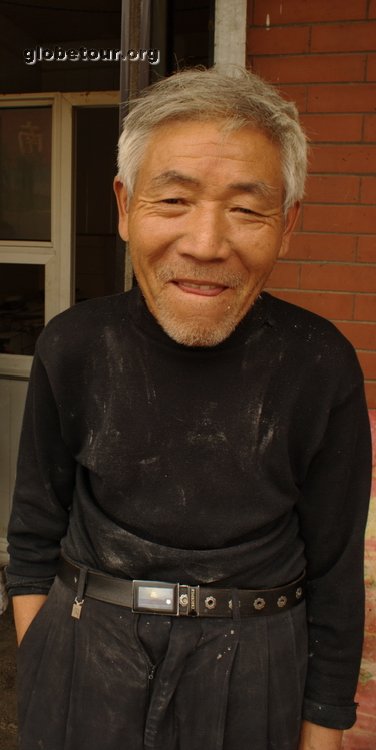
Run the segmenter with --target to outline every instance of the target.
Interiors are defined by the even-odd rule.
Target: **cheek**
[[[267,241],[264,239],[256,242],[254,237],[253,240],[249,239],[248,243],[243,247],[242,251],[238,254],[244,267],[249,272],[265,271],[273,266],[277,258],[280,245],[271,240]]]
[[[152,261],[162,255],[169,249],[176,239],[176,233],[173,228],[172,224],[168,225],[154,217],[146,217],[140,222],[138,221],[130,224],[129,228],[130,244],[140,256],[147,260]]]
[[[130,252],[130,256],[134,272],[140,284],[149,287],[153,286],[155,282],[154,278],[156,269],[163,255],[159,250],[154,237],[152,243],[148,241],[149,232],[142,232],[140,236],[131,235],[131,239],[129,243]]]

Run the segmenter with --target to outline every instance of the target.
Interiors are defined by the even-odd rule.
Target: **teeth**
[[[197,284],[190,282],[184,285],[201,290],[208,290],[217,289],[218,287],[218,285],[201,284]]]

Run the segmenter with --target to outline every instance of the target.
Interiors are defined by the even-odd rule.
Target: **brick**
[[[290,84],[278,84],[278,89],[284,98],[295,103],[298,109],[301,113],[305,112],[307,108],[307,86],[298,85]]]
[[[376,235],[375,234],[371,235],[360,236],[358,239],[357,259],[359,262],[372,263],[376,263]],[[375,344],[376,347],[376,341]]]
[[[370,352],[358,351],[358,358],[362,369],[366,380],[376,380],[376,352]]]
[[[357,349],[374,350],[376,346],[376,322],[374,323],[349,322],[337,321],[336,324],[339,329],[352,343]]]
[[[358,750],[364,750],[362,749],[367,746],[364,745],[364,735],[369,738],[369,739],[372,744],[368,745],[369,748],[374,748],[376,741],[376,717],[371,714],[364,714],[360,711],[356,726],[358,730],[362,733],[363,739],[362,743],[358,745]]]
[[[370,0],[369,10],[368,13],[368,17],[371,19],[376,19],[376,0]]]
[[[363,656],[365,659],[376,663],[376,634],[366,634],[364,639]],[[376,724],[375,725],[375,732],[376,730]],[[374,721],[376,722],[376,716]]]
[[[305,203],[356,203],[359,201],[360,187],[360,178],[355,175],[315,175],[311,174],[308,178],[306,188],[306,192],[304,200]],[[366,179],[375,179],[373,178],[363,178]]]
[[[361,114],[302,114],[300,118],[302,125],[312,142],[341,142],[358,141],[362,140],[362,131],[363,119]]]
[[[319,85],[315,84],[309,87],[307,102],[307,112],[344,112],[348,113],[357,112],[376,112],[376,84],[370,83],[359,83],[337,84],[325,84]]]
[[[254,0],[253,7],[252,22],[257,25],[262,25],[266,24],[266,16],[269,15],[271,25],[278,25],[294,23],[295,24],[303,22],[309,23],[321,21],[348,20],[354,20],[366,18],[367,10],[367,2],[364,0],[346,0],[345,4],[342,0],[333,0],[329,3],[325,0],[315,0],[315,2],[302,2],[302,0],[290,0],[282,3],[281,0],[268,0],[267,4],[264,0]]]
[[[369,142],[376,142],[376,115],[366,115],[364,118],[364,141]]]
[[[339,205],[321,205],[309,204],[304,206],[303,221],[303,231],[314,231],[344,233],[358,233],[365,234],[374,232],[376,225],[376,206],[350,205],[343,206]]]
[[[366,55],[352,55],[297,55],[256,57],[254,61],[253,69],[263,77],[274,83],[285,83],[334,82],[365,81]]]
[[[312,27],[311,46],[311,52],[334,52],[374,50],[376,34],[376,22],[371,21],[359,22],[319,25]]]
[[[376,553],[376,494],[371,492],[372,498],[366,530],[365,553],[365,575],[364,575],[366,594],[366,602],[376,610],[376,599],[375,592],[376,586],[375,575]],[[373,432],[376,439],[376,425],[374,417],[375,411],[369,414],[370,419],[371,435]],[[376,445],[373,443],[372,460],[372,464],[376,469]],[[376,628],[374,632],[376,633]]]
[[[376,553],[376,495],[374,491],[371,491],[371,500],[368,521],[367,519],[365,550],[365,576],[364,574],[366,593],[366,601],[367,605],[374,609],[376,614],[376,584],[375,575]],[[369,414],[371,431],[371,436],[376,439],[376,420],[375,422],[376,411],[371,410]],[[376,445],[373,444],[372,457],[373,468],[376,468]],[[373,628],[366,627],[365,631],[376,633],[376,626]],[[376,677],[376,669],[375,671],[375,679]]]
[[[368,596],[367,597],[365,612],[365,630],[368,632],[376,632],[376,610],[375,595],[373,601],[370,600]],[[358,690],[359,698],[361,695],[362,701],[362,709],[367,711],[367,694],[366,690],[369,686],[369,682],[368,685],[358,685]],[[367,381],[366,384],[366,393],[367,391]],[[371,378],[368,383],[372,382]],[[363,663],[361,668],[364,669]],[[373,698],[373,693],[370,697]]]
[[[287,257],[290,259],[305,260],[342,261],[353,261],[356,257],[356,249],[357,237],[349,235],[341,235],[318,233],[299,232],[292,235],[290,246]]]
[[[376,407],[376,381],[366,381],[365,384],[365,388],[368,407],[371,409],[375,409]]]
[[[372,321],[376,321],[376,294],[360,294],[356,295],[354,309],[354,320]]]
[[[373,742],[376,743],[376,718],[374,715],[363,713],[359,711],[357,722],[357,729],[363,733],[363,732],[368,734],[370,738],[373,738]],[[362,745],[358,745],[359,749],[360,750],[361,746]]]
[[[376,674],[375,665],[371,662],[367,661],[363,658],[357,692],[357,701],[359,701],[361,712],[364,714],[374,715],[374,710],[376,694]],[[375,620],[376,610],[367,600],[366,611],[366,621],[371,625],[376,625],[376,618]],[[368,628],[369,632],[374,632],[374,628]],[[371,745],[369,750],[373,750],[373,746]]]
[[[309,292],[298,290],[273,290],[271,293],[281,299],[309,310],[328,319],[337,320],[351,319],[353,310],[353,295],[329,292]]]
[[[376,266],[361,264],[344,264],[328,263],[318,264],[302,264],[301,271],[300,288],[314,290],[346,291],[355,293],[360,292],[368,292],[372,293],[376,288]]]
[[[268,287],[275,288],[297,288],[299,285],[299,280],[300,264],[287,261],[279,261],[274,268],[268,280]]]
[[[247,51],[248,55],[263,54],[261,55],[292,54],[299,54],[309,52],[309,38],[310,30],[308,26],[303,26],[299,27],[295,26],[292,28],[250,28],[247,33]]]
[[[346,731],[344,736],[343,741],[341,746],[342,750],[371,750],[375,747],[376,741],[374,735],[358,731],[356,727]]]
[[[376,204],[376,176],[367,176],[361,178],[360,203],[365,203]]]
[[[294,233],[296,232],[300,232],[302,227],[302,210],[300,210],[297,217],[296,223],[294,229]]]
[[[367,68],[367,72],[366,79],[369,81],[376,81],[376,54],[370,54],[368,57]]]
[[[339,145],[335,144],[329,145],[322,144],[311,147],[310,160],[310,173],[355,173],[374,174],[376,171],[376,145]]]

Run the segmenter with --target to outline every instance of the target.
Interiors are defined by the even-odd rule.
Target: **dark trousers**
[[[80,620],[71,617],[74,594],[57,579],[48,599],[28,630],[19,649],[19,706],[20,750],[293,750],[297,749],[307,658],[307,634],[304,602],[291,610],[271,616],[238,619],[235,610],[234,619],[174,618],[157,615],[135,615],[126,608],[86,599]]]

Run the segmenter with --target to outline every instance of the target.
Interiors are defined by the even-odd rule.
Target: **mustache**
[[[243,284],[245,279],[245,275],[238,273],[233,273],[229,271],[223,271],[218,268],[211,268],[208,266],[203,267],[189,264],[165,264],[164,262],[163,267],[156,269],[156,276],[158,280],[163,283],[178,281],[184,279],[188,279],[191,281],[203,281],[208,284],[220,285],[236,289]]]

